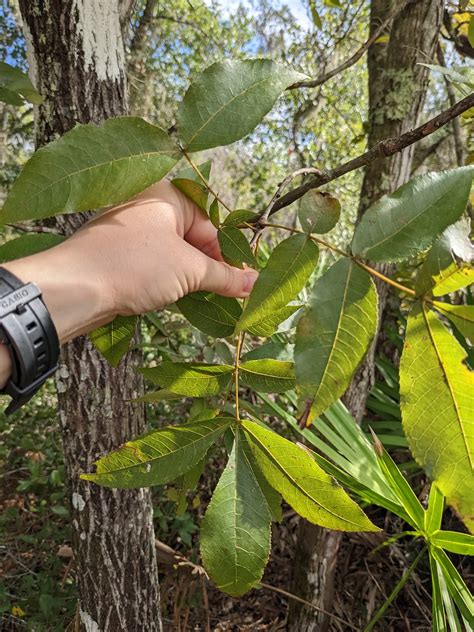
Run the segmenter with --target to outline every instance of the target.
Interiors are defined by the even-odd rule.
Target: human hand
[[[169,182],[164,179],[130,201],[101,214],[60,245],[42,253],[6,264],[7,268],[24,282],[33,281],[38,284],[55,323],[61,343],[110,321],[118,314],[126,315],[139,314],[166,306],[188,293],[200,290],[212,291],[226,296],[247,297],[257,277],[256,271],[233,268],[222,261],[215,228],[203,212]]]

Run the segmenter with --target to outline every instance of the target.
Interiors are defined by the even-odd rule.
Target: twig
[[[367,152],[329,171],[323,171],[321,175],[315,177],[279,198],[275,203],[270,214],[272,215],[283,208],[288,206],[300,198],[308,191],[326,184],[348,173],[373,162],[393,155],[433,133],[467,110],[474,106],[474,92],[428,121],[422,125],[395,138],[388,138],[378,143]]]
[[[322,175],[322,172],[318,169],[309,167],[299,169],[290,174],[279,184],[277,189],[267,206],[260,219],[260,227],[256,230],[250,243],[251,246],[257,243],[264,228],[264,223],[266,223],[276,202],[281,196],[283,191],[294,178],[303,175],[313,174]]]
[[[219,196],[211,187],[209,183],[187,152],[183,148],[182,151],[183,155],[189,164],[196,173],[207,189],[228,212],[232,212],[232,210]]]
[[[361,58],[370,47],[379,37],[392,20],[402,11],[407,3],[407,0],[403,2],[395,3],[395,8],[357,51],[335,68],[327,72],[312,80],[305,80],[297,82],[289,86],[288,90],[317,87],[323,84],[335,76],[352,66]]]

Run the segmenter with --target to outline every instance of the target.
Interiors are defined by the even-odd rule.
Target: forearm
[[[44,252],[4,264],[2,266],[25,283],[34,282],[41,290],[43,299],[49,311],[57,332],[61,344],[77,336],[88,332],[112,319],[114,315],[111,309],[111,302],[102,286],[95,270],[90,268],[75,247],[72,240]],[[0,345],[0,389],[4,386],[10,375],[12,367],[10,354],[7,347]]]

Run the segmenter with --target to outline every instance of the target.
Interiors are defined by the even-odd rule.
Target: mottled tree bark
[[[161,631],[159,583],[154,542],[151,496],[148,490],[109,490],[79,479],[79,473],[89,470],[97,458],[145,430],[144,406],[126,402],[143,393],[143,382],[135,371],[140,355],[129,353],[116,369],[111,368],[92,346],[87,338],[79,338],[65,346],[62,351],[60,369],[56,378],[65,457],[71,494],[73,539],[79,599],[75,629],[85,632]],[[100,122],[109,117],[126,114],[128,109],[124,51],[121,28],[130,3],[119,0],[19,0],[33,80],[46,101],[36,111],[36,138],[38,147],[66,132],[77,123]],[[56,225],[67,234],[72,234],[90,215],[82,213],[56,218]]]
[[[423,108],[429,76],[427,68],[418,64],[431,62],[435,55],[442,18],[444,0],[411,0],[393,23],[388,44],[375,43],[368,50],[369,91],[369,125],[368,144],[370,148],[384,138],[397,136],[417,125]],[[321,609],[319,613],[296,602],[290,604],[288,629],[292,632],[324,632],[330,629],[330,617],[322,611],[330,611],[334,596],[334,579],[337,566],[337,555],[342,539],[342,533],[329,531],[300,520],[295,558],[292,591]],[[366,167],[360,196],[359,219],[371,204],[384,194],[397,188],[410,178],[415,144],[388,159],[375,161]],[[374,380],[374,363],[378,335],[343,399],[356,420],[360,422],[365,411],[366,401]],[[371,0],[371,33],[385,19],[392,6],[387,0]],[[379,297],[379,329],[388,294],[388,286],[381,281],[377,286]],[[391,270],[382,264],[379,268],[386,273]]]

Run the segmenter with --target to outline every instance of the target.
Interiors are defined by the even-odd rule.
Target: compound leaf
[[[181,362],[171,362],[167,361],[156,367],[140,369],[140,372],[148,379],[154,383],[175,393],[186,396],[193,397],[200,397],[216,395],[226,389],[230,382],[234,367],[229,365],[196,364]]]
[[[373,261],[400,261],[424,251],[443,230],[458,220],[465,209],[468,201],[474,172],[474,166],[469,166],[436,173],[429,173],[412,179],[393,193],[384,196],[365,212],[355,231],[351,252]]]
[[[179,153],[165,131],[136,117],[121,117],[107,120],[100,127],[91,124],[78,126],[36,152],[26,164],[13,186],[0,213],[0,223],[6,223],[20,220],[39,219],[63,213],[84,211],[120,203],[130,198],[165,176],[178,160]]]
[[[406,338],[400,365],[400,390],[403,427],[411,450],[416,460],[425,470],[428,476],[435,482],[470,530],[474,529],[474,498],[472,492],[474,481],[473,467],[474,461],[474,412],[473,407],[474,375],[465,364],[465,352],[433,312],[418,303],[413,309],[408,319]]]
[[[304,77],[300,73],[268,59],[251,59],[249,60],[228,60],[212,64],[190,85],[178,110],[177,117],[178,133],[186,150],[192,152],[233,143],[251,132],[269,111],[280,94],[291,84]]]
[[[319,252],[315,243],[304,234],[296,234],[279,243],[270,256],[266,266],[260,273],[249,297],[238,324],[238,330],[247,329],[256,325],[285,306],[290,301],[294,299],[305,285],[316,266]]]
[[[311,412],[308,418],[308,424],[343,394],[350,382],[352,376],[365,354],[375,333],[377,325],[377,293],[370,275],[346,257],[338,261],[315,283],[308,307],[298,323],[297,328],[295,350],[295,366],[298,390],[301,402],[312,401]]]
[[[260,487],[244,450],[237,429],[232,451],[226,467],[219,481],[202,522],[200,542],[202,558],[205,568],[219,589],[233,596],[240,596],[256,585],[260,580],[268,560],[271,540],[270,533],[271,515],[264,495]]]
[[[240,304],[236,299],[228,297],[224,297],[208,292],[194,292],[180,299],[176,304],[182,313],[189,321],[193,325],[208,335],[216,337],[226,337],[232,335],[242,311]]]
[[[183,475],[204,458],[209,448],[235,420],[231,418],[218,417],[213,419],[191,423],[181,426],[171,426],[151,432],[125,444],[96,462],[96,473],[82,474],[81,478],[107,487],[122,488],[137,488],[167,483]]]
[[[254,422],[244,419],[242,426],[257,465],[264,475],[270,485],[280,493],[289,505],[300,515],[311,522],[331,529],[351,531],[374,531],[378,530],[365,515],[360,508],[333,479],[323,471],[306,451],[286,439]]]
[[[270,359],[258,359],[254,360],[249,360],[241,363],[239,369],[239,375],[243,383],[256,391],[277,393],[291,390],[295,385],[294,367],[293,362],[289,362]]]
[[[117,366],[122,358],[127,353],[131,341],[135,333],[138,317],[134,316],[117,316],[112,322],[96,329],[89,334],[90,339],[94,345],[113,367]]]

